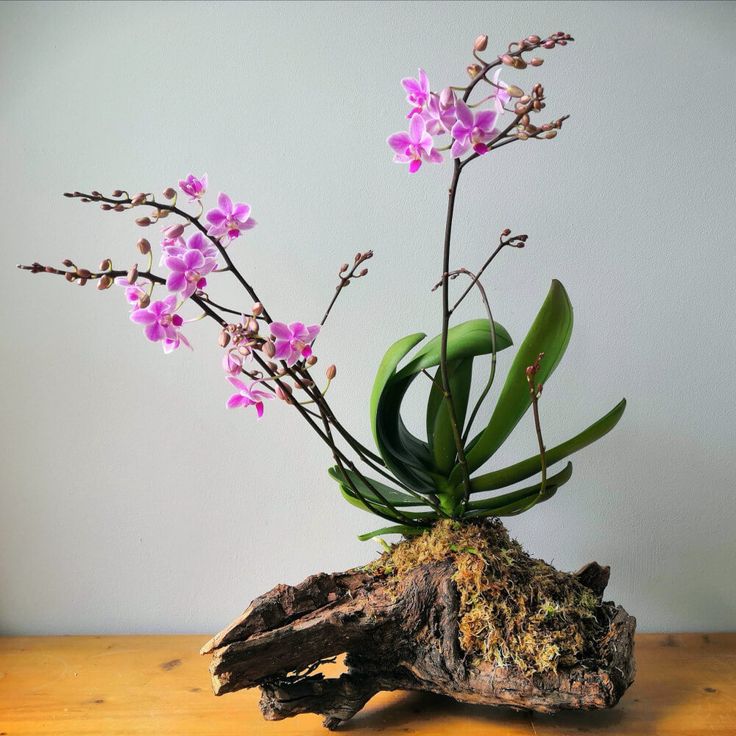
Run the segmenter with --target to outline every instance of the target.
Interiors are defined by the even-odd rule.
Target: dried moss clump
[[[609,607],[570,574],[560,572],[543,561],[531,558],[496,519],[475,523],[462,523],[444,520],[422,534],[394,545],[371,566],[374,572],[383,574],[396,581],[396,586],[408,572],[424,564],[451,560],[456,568],[453,578],[460,596],[459,634],[461,647],[475,663],[484,660],[495,660],[499,666],[513,665],[528,673],[551,671],[597,659],[596,643],[605,632],[610,615]]]

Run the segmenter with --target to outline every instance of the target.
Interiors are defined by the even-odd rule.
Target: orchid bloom
[[[274,358],[285,361],[289,367],[293,366],[296,362],[303,358],[309,358],[312,354],[311,345],[321,330],[319,325],[306,326],[300,322],[293,322],[288,325],[280,322],[272,322],[270,326],[271,334],[274,339],[275,349]]]
[[[206,219],[210,224],[208,234],[215,237],[226,235],[232,239],[239,237],[241,231],[253,228],[257,224],[250,216],[251,206],[244,203],[238,203],[234,205],[230,197],[221,192],[218,196],[218,207],[210,210],[206,213]]]
[[[127,276],[121,276],[114,279],[114,283],[124,288],[125,297],[131,308],[138,308],[141,300],[148,295],[148,289],[150,282],[143,278],[138,278],[133,284],[128,280]]]
[[[488,151],[486,144],[493,139],[496,132],[494,126],[498,116],[495,110],[483,110],[475,113],[462,101],[458,101],[455,107],[457,117],[457,121],[451,130],[454,140],[451,150],[453,158],[460,158],[471,146],[476,154],[483,155]]]
[[[223,370],[231,376],[238,376],[242,371],[244,356],[236,350],[229,349],[225,353],[222,362]]]
[[[428,79],[424,70],[420,68],[418,71],[418,78],[406,78],[402,79],[401,83],[407,93],[407,100],[413,107],[406,118],[411,118],[420,113],[429,99],[430,91]]]
[[[273,396],[268,392],[255,388],[258,382],[254,380],[249,386],[239,379],[233,376],[228,376],[227,379],[238,391],[238,393],[232,394],[227,402],[227,408],[234,408],[255,406],[258,418],[259,419],[263,416],[264,408],[263,400],[273,399]]]
[[[443,159],[441,154],[433,146],[433,140],[431,136],[426,130],[425,120],[419,115],[415,115],[411,120],[409,132],[399,132],[386,139],[390,147],[395,151],[394,162],[401,163],[409,163],[409,173],[415,173],[420,168],[423,162],[441,163]]]
[[[422,114],[426,124],[426,129],[429,134],[434,136],[450,132],[456,121],[455,108],[456,101],[454,92],[447,87],[441,94],[431,93],[430,97],[425,110]]]
[[[163,341],[164,352],[170,352],[183,344],[190,348],[188,340],[180,334],[179,329],[183,323],[181,316],[176,314],[177,300],[176,296],[172,295],[164,299],[153,302],[146,308],[133,310],[129,318],[135,323],[145,325],[144,334],[150,341],[155,342]]]
[[[206,192],[208,184],[208,177],[206,173],[200,178],[197,177],[190,173],[185,179],[179,181],[179,187],[183,192],[189,196],[189,201],[192,202],[199,200],[203,197]]]
[[[175,255],[166,256],[165,264],[171,271],[166,281],[169,291],[181,292],[182,298],[188,298],[199,288],[204,288],[207,282],[205,276],[213,271],[217,265],[215,257],[216,249],[209,243],[201,232],[195,232],[187,242],[186,249]]]
[[[507,91],[507,85],[499,79],[501,71],[500,66],[496,71],[493,78],[493,84],[495,87],[495,92],[493,97],[495,109],[498,117],[504,113],[504,105],[510,101],[511,97]]]

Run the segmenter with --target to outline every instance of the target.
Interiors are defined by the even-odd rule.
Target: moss
[[[369,567],[375,573],[384,575],[398,588],[403,577],[418,566],[450,559],[455,567],[454,579],[460,598],[459,643],[472,662],[493,661],[502,666],[513,665],[528,673],[554,671],[596,658],[596,643],[605,632],[608,615],[607,608],[592,591],[581,584],[570,574],[560,572],[543,561],[531,558],[509,534],[499,520],[465,523],[444,520],[422,534],[394,545]]]

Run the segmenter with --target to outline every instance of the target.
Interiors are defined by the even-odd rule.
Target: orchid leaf
[[[545,383],[558,364],[568,346],[573,324],[573,310],[566,291],[559,281],[553,280],[548,294],[527,335],[516,354],[488,425],[471,444],[466,455],[469,472],[476,470],[494,454],[507,438],[531,405],[531,398],[526,376],[526,368],[532,364],[540,353],[545,353],[536,378],[537,383]],[[459,482],[461,473],[460,467],[456,466],[452,475],[453,482]]]
[[[626,406],[625,398],[607,414],[577,435],[567,441],[546,450],[545,457],[548,466],[558,462],[601,438],[614,428],[623,414]],[[540,455],[536,455],[515,464],[471,479],[471,493],[500,489],[533,476],[541,471],[541,460]]]
[[[443,396],[439,366],[434,373],[432,386],[429,395],[426,415],[428,443],[434,466],[438,473],[448,475],[454,466],[457,451],[450,419],[449,407]],[[462,434],[469,399],[472,376],[473,358],[469,357],[448,363],[448,376],[459,428]]]
[[[328,469],[328,474],[342,486],[350,495],[355,496],[350,481],[357,488],[361,495],[370,501],[384,506],[386,501],[396,507],[418,506],[422,504],[421,500],[388,486],[381,482],[371,478],[366,478],[370,486],[356,473],[348,469],[342,470],[336,465]],[[380,493],[383,499],[376,494],[376,490]]]
[[[425,531],[425,529],[403,525],[395,525],[381,528],[358,536],[359,541],[367,541],[375,537],[390,534],[400,534],[406,537],[419,535]]]
[[[563,470],[547,478],[547,482],[543,494],[542,491],[541,482],[533,485],[491,498],[470,502],[467,506],[466,517],[471,517],[491,515],[500,516],[509,515],[517,509],[525,510],[532,507],[527,505],[529,501],[535,501],[531,505],[547,500],[553,496],[555,492],[571,478],[573,466],[569,461]]]

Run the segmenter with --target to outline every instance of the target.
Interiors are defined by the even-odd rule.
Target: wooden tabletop
[[[319,716],[305,715],[279,722],[263,722],[258,709],[258,691],[252,690],[216,698],[210,692],[207,660],[196,653],[208,636],[108,636],[102,637],[42,637],[0,638],[0,736],[32,735],[79,736],[151,734],[157,736],[294,736],[325,735]],[[636,681],[616,708],[610,711],[539,716],[480,706],[461,705],[444,698],[420,693],[379,693],[342,731],[357,734],[440,736],[482,734],[486,736],[594,734],[680,736],[698,735],[729,736],[736,734],[736,634],[638,635],[636,649],[638,672]]]

